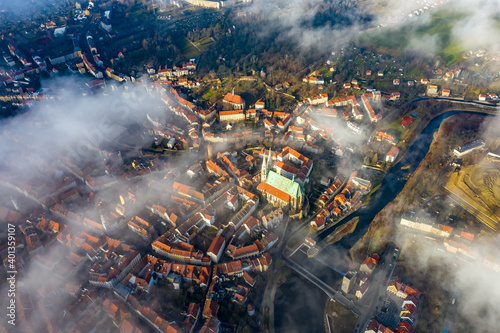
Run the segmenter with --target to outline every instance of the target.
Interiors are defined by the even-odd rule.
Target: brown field
[[[459,172],[453,173],[445,188],[450,191],[452,199],[456,201],[463,207],[475,215],[482,221],[492,228],[498,231],[498,225],[500,221],[500,162],[491,160],[485,158],[477,165],[465,167]]]

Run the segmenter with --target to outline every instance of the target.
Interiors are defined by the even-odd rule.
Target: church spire
[[[262,182],[266,181],[268,173],[272,167],[272,151],[273,150],[269,149],[269,153],[267,154],[266,155],[267,151],[264,151],[263,157],[263,161],[261,169],[261,180]]]

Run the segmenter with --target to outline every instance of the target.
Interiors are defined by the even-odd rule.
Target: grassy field
[[[453,38],[452,33],[453,26],[466,16],[463,12],[439,10],[430,14],[430,19],[420,23],[414,21],[392,28],[387,28],[368,33],[362,36],[360,41],[384,49],[396,52],[401,49],[412,48],[416,47],[415,43],[424,45],[431,41],[436,43],[437,51],[449,65],[459,60],[461,55],[466,49]],[[430,52],[434,50],[424,50],[423,53]]]
[[[391,124],[389,128],[393,130],[395,133],[398,140],[402,137],[402,136],[407,130],[406,128],[399,124],[400,119],[398,121]]]
[[[330,72],[330,66],[322,66],[317,72],[324,78],[331,78],[332,76],[332,72]]]
[[[463,207],[478,217],[489,226],[497,231],[500,220],[500,163],[496,162],[486,162],[484,159],[481,164],[463,168],[460,172],[453,173],[448,182],[446,188],[462,200],[460,203]]]
[[[215,44],[215,42],[212,37],[206,37],[208,38],[204,38],[195,43],[194,43],[202,53],[208,50],[211,46]]]
[[[305,237],[309,235],[310,231],[310,229],[306,227],[307,228],[303,228],[298,234],[291,238],[287,244],[287,246],[289,249],[293,249],[303,241]]]
[[[186,58],[190,58],[199,57],[202,53],[206,51],[216,43],[211,37],[204,38],[194,43],[184,37],[175,41],[176,46],[181,50],[182,56]]]
[[[175,42],[176,45],[180,50],[183,56],[183,57],[188,58],[199,57],[201,53],[187,38],[184,37],[179,39]]]
[[[416,118],[412,124],[407,128],[400,125],[401,120],[405,117],[410,115],[408,114],[409,115],[405,115],[388,126],[388,127],[385,131],[389,133],[390,134],[394,134],[394,135],[398,140],[402,140],[403,135],[407,133],[407,131],[414,127],[417,122],[418,122],[418,118]]]

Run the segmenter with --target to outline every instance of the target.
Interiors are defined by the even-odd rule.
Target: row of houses
[[[400,278],[396,278],[390,282],[387,287],[387,291],[402,299],[403,300],[399,315],[399,320],[394,329],[382,325],[377,319],[373,318],[370,321],[364,333],[411,333],[415,324],[415,320],[416,320],[421,293],[417,290],[401,282]]]
[[[327,219],[333,216],[337,217],[354,207],[360,200],[363,194],[367,192],[371,187],[371,182],[362,178],[358,177],[358,171],[354,171],[351,175],[346,185],[340,193],[336,194],[332,202],[322,209],[310,223],[311,227],[315,228],[318,230],[324,229]]]
[[[318,198],[315,204],[317,208],[323,208],[335,195],[342,186],[344,183],[346,179],[345,175],[344,175],[340,173],[338,174],[337,174],[332,183]]]

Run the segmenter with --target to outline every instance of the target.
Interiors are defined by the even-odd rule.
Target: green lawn
[[[324,78],[331,78],[332,76],[332,72],[330,72],[330,66],[322,66],[317,72]]]
[[[414,22],[394,28],[386,28],[364,34],[359,38],[363,42],[372,45],[392,50],[400,50],[411,46],[411,42],[417,39],[427,40],[428,39],[436,39],[439,53],[449,65],[460,59],[460,55],[467,49],[462,45],[453,37],[452,30],[455,25],[462,19],[469,15],[463,12],[439,10],[425,15],[430,15],[430,19],[426,20],[422,23]]]
[[[211,46],[215,44],[215,41],[210,37],[206,37],[208,38],[204,38],[195,43],[196,46],[203,52],[207,51]]]
[[[176,46],[179,48],[184,58],[191,58],[200,56],[201,53],[196,48],[187,38],[183,37],[175,41]]]
[[[202,53],[206,51],[215,44],[214,40],[210,37],[204,38],[194,43],[190,42],[187,38],[183,37],[176,40],[175,43],[182,53],[183,57],[188,58],[199,57]]]
[[[203,96],[203,99],[207,100],[211,100],[210,99],[213,95],[214,93],[213,92],[209,90],[210,91],[206,92]]]
[[[455,43],[451,43],[446,47],[441,50],[442,55],[444,59],[448,64],[452,64],[461,59],[461,54],[465,51],[463,47],[458,43],[454,42]]]
[[[402,120],[400,119],[399,118],[396,122],[392,123],[389,127],[393,132],[399,141],[400,140],[402,136],[406,131],[408,129],[399,124],[399,122]]]

